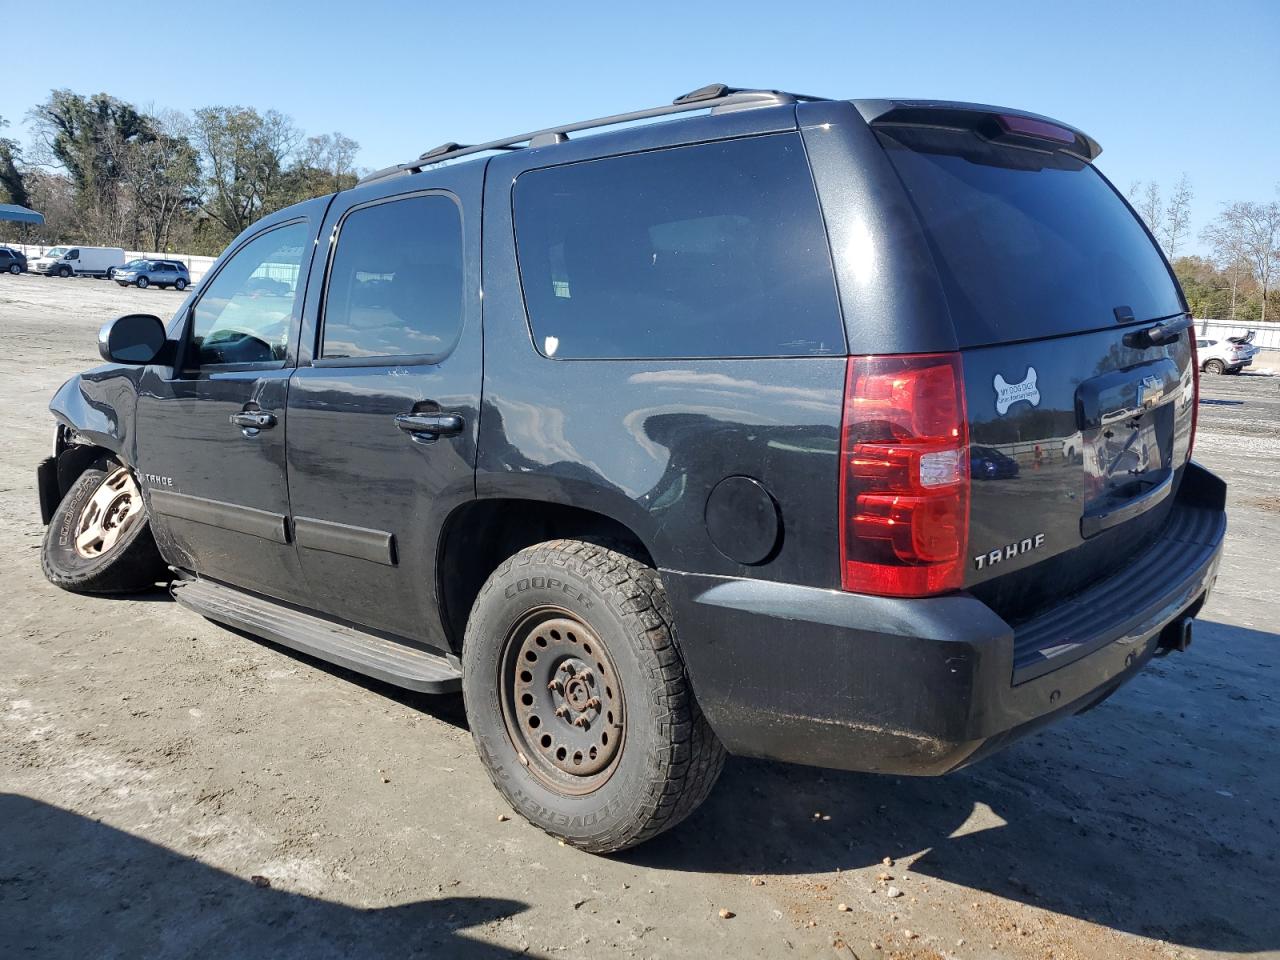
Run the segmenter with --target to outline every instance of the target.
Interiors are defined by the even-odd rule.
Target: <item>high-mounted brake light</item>
[[[963,584],[969,520],[968,434],[961,363],[959,354],[850,357],[848,361],[840,457],[840,546],[842,585],[845,590],[892,596],[924,596],[959,588]]]
[[[1005,132],[1071,144],[1076,143],[1076,135],[1071,131],[1063,127],[1043,121],[1016,115],[1002,114],[997,116],[998,121]]]

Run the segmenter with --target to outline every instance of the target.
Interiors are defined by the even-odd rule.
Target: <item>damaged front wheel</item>
[[[166,570],[150,532],[140,488],[129,468],[104,460],[82,473],[64,496],[46,530],[42,548],[42,568],[49,582],[72,592],[99,594],[132,593],[153,589]]]

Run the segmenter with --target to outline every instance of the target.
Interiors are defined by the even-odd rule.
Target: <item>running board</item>
[[[206,580],[175,580],[170,587],[171,596],[180,604],[207,618],[267,639],[334,664],[406,689],[430,693],[451,693],[461,689],[461,672],[443,656],[389,640],[298,611],[275,602]]]

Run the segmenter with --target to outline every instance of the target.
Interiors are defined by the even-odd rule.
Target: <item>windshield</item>
[[[1130,309],[1135,320],[1154,320],[1183,312],[1177,288],[1159,252],[1134,214],[1092,165],[1065,154],[991,144],[970,131],[894,126],[882,128],[880,139],[905,186],[932,250],[962,347],[1035,338],[1115,326],[1118,306]]]
[[[57,258],[62,256],[67,252],[69,248],[63,247],[54,247],[45,252],[44,256],[48,258]]]
[[[147,261],[141,260],[130,260],[124,266],[125,268],[136,269],[143,269],[147,267]]]

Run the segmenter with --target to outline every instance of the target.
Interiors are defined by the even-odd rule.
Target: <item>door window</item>
[[[300,276],[310,231],[306,222],[297,222],[266,231],[248,242],[223,265],[194,307],[191,328],[192,366],[203,367],[231,364],[283,362],[295,314]]]
[[[342,221],[325,294],[321,359],[349,359],[375,357],[441,357],[451,349],[461,328],[463,301],[462,227],[458,206],[451,197],[435,194],[382,202],[353,210]]]

